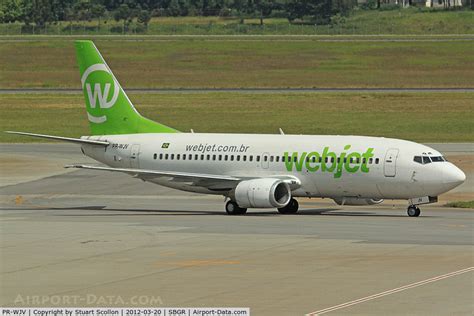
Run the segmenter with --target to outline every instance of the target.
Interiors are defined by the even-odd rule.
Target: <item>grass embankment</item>
[[[199,94],[158,94],[130,95],[132,99],[141,113],[145,116],[184,131],[188,131],[192,128],[197,132],[216,132],[277,133],[280,126],[287,134],[340,134],[367,135],[402,138],[422,142],[474,142],[474,112],[473,93],[410,93],[406,94],[366,93],[321,93],[261,94],[219,93],[201,93]],[[0,122],[1,130],[17,130],[75,137],[89,134],[82,95],[33,95],[0,95]],[[23,142],[40,141],[38,139],[0,133],[0,142]]]
[[[0,35],[19,35],[23,33],[32,34],[69,35],[90,34],[139,34],[162,35],[172,34],[179,35],[218,35],[257,34],[276,35],[280,34],[307,35],[317,34],[322,35],[355,34],[363,35],[376,34],[474,34],[474,26],[472,22],[474,16],[474,12],[469,10],[457,11],[449,11],[414,8],[405,9],[385,11],[371,10],[356,10],[348,17],[333,25],[306,25],[290,24],[286,18],[277,18],[265,19],[263,27],[258,19],[246,19],[244,24],[240,24],[240,19],[235,17],[161,17],[152,19],[147,29],[142,25],[133,22],[128,29],[124,31],[122,22],[117,22],[112,19],[102,21],[100,29],[96,20],[81,22],[62,22],[50,25],[45,30],[31,27],[25,28],[21,23],[11,24],[0,24]]]
[[[458,201],[450,202],[446,204],[444,205],[448,207],[459,208],[473,208],[474,210],[474,200],[470,200],[472,201]]]
[[[96,40],[96,44],[123,85],[129,88],[185,88],[216,87],[224,88],[267,87],[339,87],[474,87],[474,57],[471,41],[411,42],[326,42],[307,40],[288,40],[252,41],[248,40],[220,41],[188,39],[182,40],[148,41]],[[5,41],[0,43],[0,88],[76,88],[80,87],[73,40],[54,40],[56,41],[23,42]]]

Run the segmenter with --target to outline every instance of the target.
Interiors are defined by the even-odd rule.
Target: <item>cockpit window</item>
[[[428,164],[432,162],[443,162],[448,161],[442,156],[430,156],[424,155],[425,153],[424,154],[423,152],[423,156],[414,156],[414,157],[413,161],[422,164]]]

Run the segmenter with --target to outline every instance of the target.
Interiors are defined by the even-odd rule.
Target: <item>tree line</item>
[[[286,17],[291,22],[297,21],[301,23],[322,24],[328,23],[333,15],[343,16],[348,14],[356,4],[358,0],[0,0],[0,23],[8,23],[21,22],[27,25],[34,24],[41,27],[49,23],[53,24],[62,21],[89,21],[96,20],[100,29],[101,22],[112,18],[123,23],[124,28],[134,21],[143,24],[146,28],[152,17],[167,16],[209,16],[238,17],[243,24],[246,18],[258,18],[263,26],[265,18],[274,17]]]

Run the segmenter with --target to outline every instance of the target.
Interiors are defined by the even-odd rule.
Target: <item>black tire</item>
[[[299,208],[299,204],[296,199],[292,198],[287,205],[281,208],[278,208],[278,212],[281,214],[296,214]]]
[[[421,212],[419,208],[413,205],[410,205],[407,209],[407,213],[409,217],[417,217],[419,216]]]
[[[416,207],[416,210],[415,217],[418,217],[421,213],[421,212],[420,208]]]
[[[228,201],[226,204],[225,208],[228,215],[242,215],[246,213],[247,210],[248,209],[239,207],[237,203],[232,201]]]

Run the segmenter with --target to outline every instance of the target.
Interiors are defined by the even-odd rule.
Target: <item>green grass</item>
[[[430,87],[474,87],[474,58],[472,41],[408,42],[326,42],[307,39],[291,40],[285,39],[267,40],[209,40],[192,38],[179,40],[173,39],[146,41],[127,41],[122,38],[118,40],[96,40],[97,45],[124,87],[132,88],[182,88],[213,87],[234,88],[257,87]],[[0,41],[0,88],[29,88],[34,87],[57,88],[80,88],[73,41],[66,39],[43,41]]]
[[[444,205],[448,207],[461,208],[474,208],[474,200],[470,200],[472,201],[459,201],[451,202]]]
[[[277,133],[280,126],[287,134],[337,134],[368,135],[400,138],[421,142],[474,142],[474,112],[473,93],[399,93],[395,94],[383,93],[306,93],[272,94],[212,93],[200,93],[198,94],[154,94],[130,95],[140,112],[145,116],[183,131],[212,132]],[[0,130],[16,130],[75,137],[89,134],[83,99],[82,95],[0,95]],[[0,142],[24,142],[39,141],[37,139],[0,133]]]
[[[469,10],[455,11],[431,10],[416,8],[385,11],[369,10],[357,10],[342,23],[334,25],[301,25],[289,24],[286,18],[277,18],[265,19],[265,26],[259,26],[259,19],[246,19],[243,25],[239,23],[240,19],[229,17],[225,18],[213,17],[167,17],[153,18],[147,31],[142,25],[133,22],[126,34],[176,34],[180,35],[189,34],[199,35],[220,34],[232,35],[239,34],[266,34],[270,35],[281,34],[318,34],[326,35],[349,34],[474,34],[474,26],[472,22],[474,18],[474,12]],[[75,22],[62,22],[56,25],[50,25],[45,29],[31,28],[27,30],[19,23],[13,24],[0,24],[0,35],[18,35],[25,31],[30,34],[76,35],[81,34],[122,34],[122,22],[117,22],[113,20],[104,20],[98,30],[97,21]]]

